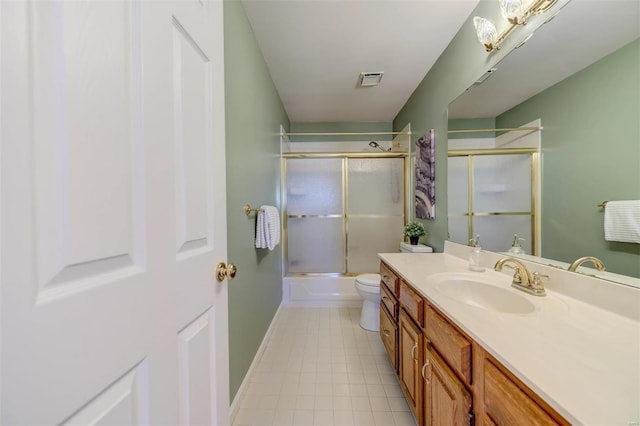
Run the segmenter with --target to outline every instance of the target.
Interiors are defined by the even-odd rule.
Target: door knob
[[[216,268],[216,278],[218,282],[222,282],[226,276],[230,280],[234,279],[237,273],[237,269],[235,265],[230,262],[227,266],[224,262],[220,262]]]

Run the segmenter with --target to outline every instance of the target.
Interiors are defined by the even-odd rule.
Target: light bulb
[[[488,20],[482,17],[476,16],[473,20],[477,35],[478,39],[485,47],[488,53],[496,47],[497,37],[498,39],[497,32],[495,25]]]
[[[521,25],[525,24],[525,8],[522,0],[500,0],[499,3],[502,15],[506,19],[511,23],[515,25]]]

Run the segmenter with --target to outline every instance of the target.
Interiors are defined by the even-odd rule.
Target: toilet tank
[[[416,245],[412,245],[408,243],[404,242],[400,242],[400,252],[407,253],[429,253],[433,252],[433,249],[429,246],[424,245],[420,244]]]

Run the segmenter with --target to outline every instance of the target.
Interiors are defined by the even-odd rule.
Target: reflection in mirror
[[[590,264],[579,267],[577,271],[640,287],[640,244],[604,240],[604,208],[597,206],[606,200],[640,200],[640,96],[640,3],[636,0],[613,1],[572,1],[550,22],[540,27],[528,42],[505,57],[486,80],[470,88],[449,106],[449,130],[516,128],[522,126],[541,126],[541,131],[530,131],[539,141],[540,160],[538,178],[532,168],[532,203],[540,203],[531,207],[531,225],[523,224],[525,230],[516,232],[514,226],[504,219],[514,219],[515,215],[492,215],[493,227],[480,232],[483,243],[493,240],[492,251],[505,252],[512,246],[514,232],[525,238],[524,255],[565,269],[579,257],[595,256],[605,264],[606,272],[599,272]],[[471,150],[479,147],[495,149],[508,131],[450,133],[450,150]],[[500,163],[497,167],[502,176],[502,185],[492,185],[506,194],[523,191],[505,191],[514,185],[518,178],[514,168],[522,172],[527,166],[506,166]],[[450,188],[450,236],[465,244],[470,222],[465,218],[467,228],[460,231],[455,224],[461,220]],[[449,181],[463,181],[460,177],[459,165],[450,169]]]

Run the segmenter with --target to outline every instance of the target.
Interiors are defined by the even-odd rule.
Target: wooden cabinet
[[[425,384],[425,388],[423,401],[424,405],[423,411],[426,425],[465,425],[470,424],[470,414],[472,410],[472,396],[465,386],[447,365],[430,344],[425,344],[425,361],[423,369],[423,376]]]
[[[407,313],[420,327],[424,327],[424,299],[404,281],[401,279],[400,288],[400,293],[399,297],[401,305]]]
[[[380,334],[386,350],[396,371],[408,404],[413,412],[419,426],[436,425],[462,425],[473,424],[482,425],[508,425],[525,424],[529,425],[568,424],[562,417],[436,308],[409,283],[405,281],[387,265],[382,262],[380,267],[381,277]]]
[[[399,378],[401,387],[406,397],[408,404],[412,410],[418,423],[421,424],[422,400],[423,385],[422,384],[421,374],[423,341],[422,331],[414,322],[402,308],[399,317],[398,331],[399,335]]]
[[[505,425],[521,423],[525,418],[528,425],[548,425],[569,424],[564,419],[537,397],[523,384],[509,373],[503,367],[499,367],[494,359],[487,355],[484,359],[483,371],[484,385],[483,405],[485,424]]]
[[[389,290],[385,285],[381,285],[380,287],[381,305],[385,307],[393,320],[393,321],[397,323],[398,317],[398,302],[393,294]]]
[[[380,304],[380,329],[379,334],[395,371],[398,372],[399,363],[398,344],[398,321],[399,307],[398,298],[400,290],[400,278],[381,261],[380,268],[381,281],[380,290],[381,299]]]
[[[394,370],[398,372],[398,349],[397,345],[398,339],[398,327],[394,319],[388,312],[384,305],[380,305],[380,335]]]
[[[433,307],[427,305],[426,314],[426,335],[455,372],[460,375],[467,384],[471,385],[472,380],[471,369],[472,365],[471,356],[472,347],[471,340],[464,335],[443,316],[436,311]]]
[[[425,362],[423,367],[424,391],[424,411],[425,420],[424,425],[462,425],[473,424],[472,406],[473,402],[472,393],[467,387],[472,385],[472,341],[452,324],[432,306],[425,302],[426,306],[425,311]]]
[[[396,299],[399,297],[400,286],[400,282],[399,278],[388,266],[381,262],[380,266],[380,270],[381,280],[383,284],[387,286]]]

